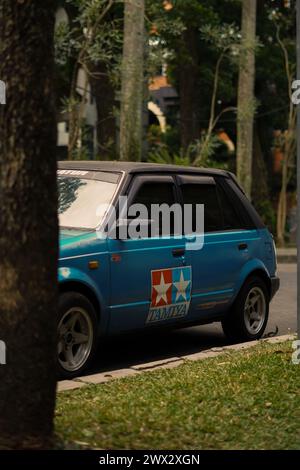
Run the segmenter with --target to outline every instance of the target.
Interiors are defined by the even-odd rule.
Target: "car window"
[[[204,228],[205,232],[211,232],[223,230],[223,222],[221,210],[218,199],[217,186],[213,184],[183,184],[181,187],[183,198],[184,204],[193,204],[193,231],[195,231],[195,224],[196,204],[204,204]]]
[[[218,186],[219,200],[220,200],[223,218],[224,224],[224,230],[228,230],[241,229],[243,228],[243,224],[240,219],[237,212],[225,191],[221,186]]]
[[[147,208],[148,214],[148,219],[151,220],[151,211],[152,205],[159,205],[166,204],[170,207],[176,202],[175,195],[175,186],[173,183],[161,182],[145,182],[140,187],[131,204],[143,204]],[[174,219],[171,213],[170,222],[170,235],[174,235]],[[160,217],[160,222],[157,231],[157,235],[162,235],[162,220]],[[150,235],[150,229],[149,231],[149,237]]]

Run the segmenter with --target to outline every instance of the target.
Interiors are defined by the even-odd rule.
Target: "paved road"
[[[218,323],[213,324],[183,329],[167,332],[160,332],[111,338],[103,343],[100,347],[94,365],[87,373],[93,373],[118,369],[136,364],[159,360],[174,356],[188,354],[207,349],[211,347],[224,345],[228,343],[224,337],[221,328]],[[273,332],[278,325],[279,335],[295,332],[297,323],[296,316],[296,264],[280,264],[278,270],[281,281],[281,288],[273,300],[270,307],[270,316],[266,333]]]

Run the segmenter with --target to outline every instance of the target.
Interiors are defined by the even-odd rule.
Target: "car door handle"
[[[247,243],[240,243],[238,246],[238,249],[241,250],[239,251],[246,250],[248,247]]]
[[[183,249],[176,249],[172,250],[172,253],[174,257],[183,257],[185,254],[185,249],[181,248]]]

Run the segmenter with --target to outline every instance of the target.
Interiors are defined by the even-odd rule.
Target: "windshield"
[[[103,218],[108,206],[111,202],[117,187],[116,183],[105,181],[65,176],[59,176],[58,180],[59,202],[58,206],[59,222],[61,227],[84,229],[95,229],[99,224]]]

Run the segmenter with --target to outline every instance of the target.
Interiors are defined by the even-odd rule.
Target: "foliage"
[[[259,101],[258,113],[262,116],[266,128],[279,129],[285,129],[288,117],[289,103],[287,85],[287,81],[283,56],[276,37],[276,25],[280,24],[280,34],[288,50],[289,55],[294,71],[296,62],[295,49],[295,2],[291,1],[291,8],[284,8],[282,1],[277,8],[272,0],[265,1],[258,17],[257,28],[257,33],[262,46],[257,50],[256,65],[256,94]],[[265,141],[265,152],[272,147],[272,135]]]
[[[215,130],[222,127],[234,142],[236,135],[237,64],[241,53],[241,34],[240,30],[241,10],[241,0],[202,0],[170,0],[168,8],[164,8],[165,3],[161,0],[146,0],[146,26],[149,39],[145,75],[149,77],[160,74],[162,70],[167,73],[169,81],[181,95],[181,71],[188,64],[193,64],[195,72],[195,118],[199,124],[199,135],[185,151],[181,150],[180,135],[181,123],[178,109],[166,116],[169,125],[164,135],[155,135],[153,127],[148,131],[149,161],[166,161],[190,164],[207,165],[229,167],[234,170],[233,161],[218,158],[224,147],[220,147]],[[291,77],[295,75],[295,0],[291,0],[291,8],[286,8],[283,2],[267,0],[258,3],[257,26],[257,42],[246,46],[256,50],[256,103],[249,103],[249,112],[256,108],[255,120],[266,167],[272,168],[273,130],[280,129],[284,138],[289,115],[287,79],[282,49],[278,43],[277,27],[289,57]],[[88,70],[89,64],[103,61],[107,64],[108,72],[116,90],[120,89],[120,63],[123,35],[123,6],[121,1],[115,1],[98,24],[98,19],[109,4],[109,0],[65,0],[65,6],[73,8],[73,16],[68,25],[60,24],[56,31],[56,56],[60,96],[65,96],[64,109],[68,110],[79,105],[81,97],[76,95],[68,96],[72,75],[82,48],[84,52],[79,61]],[[270,202],[256,200],[257,205],[268,225],[273,226],[274,216]],[[275,201],[278,188],[277,180],[270,174],[267,182],[270,187],[271,199]],[[186,42],[186,36],[189,31],[194,31],[193,42]],[[296,179],[290,178],[288,189],[294,189]],[[221,56],[216,87],[216,67]],[[294,159],[291,159],[290,169],[293,176]]]
[[[186,151],[181,150],[177,151],[177,146],[172,145],[172,139],[174,139],[174,134],[172,133],[172,129],[168,128],[166,133],[162,133],[159,126],[152,125],[148,134],[148,141],[151,143],[147,160],[153,163],[174,164],[184,166],[194,165],[197,160],[197,166],[206,167],[210,167],[228,169],[228,163],[218,158],[217,151],[224,145],[220,140],[217,135],[213,135],[206,146],[205,152],[202,151],[202,147],[206,140],[206,136],[205,134],[198,140],[190,144]],[[199,155],[201,155],[201,159],[199,159]]]
[[[284,245],[286,232],[287,218],[287,189],[293,175],[295,165],[296,147],[296,117],[297,113],[296,108],[292,102],[292,82],[296,68],[295,55],[295,47],[291,48],[291,41],[287,40],[282,37],[282,31],[287,29],[290,30],[295,27],[295,18],[291,18],[283,15],[279,9],[275,8],[270,11],[269,18],[274,25],[276,42],[282,56],[282,67],[285,73],[286,82],[285,87],[288,101],[287,116],[285,127],[285,132],[281,133],[282,139],[281,145],[282,151],[281,187],[278,200],[277,213],[277,242],[279,246]]]
[[[88,85],[91,80],[101,79],[103,75],[108,76],[110,81],[116,86],[120,86],[120,68],[122,45],[122,16],[119,11],[119,2],[115,0],[66,0],[65,6],[71,8],[72,12],[68,23],[61,23],[57,25],[55,36],[55,54],[58,72],[62,81],[68,84],[63,91],[61,102],[69,116],[69,135],[68,158],[76,158],[78,153],[77,144],[81,130],[80,126],[84,115]],[[77,79],[79,69],[83,69],[86,77],[85,82],[82,86],[82,90],[78,94]],[[102,67],[100,72],[97,68],[100,63]]]
[[[215,49],[221,53],[228,50],[230,54],[234,57],[239,55],[242,36],[239,27],[235,24],[226,24],[222,23],[213,25],[207,24],[203,25],[200,29],[202,36],[203,40],[213,45]]]
[[[201,166],[215,161],[212,157],[213,152],[218,146],[218,139],[214,132],[216,125],[221,124],[225,113],[234,109],[231,102],[235,94],[233,78],[236,68],[236,62],[241,46],[241,36],[238,25],[229,17],[230,22],[224,21],[223,9],[218,2],[199,2],[188,0],[184,2],[179,0],[172,3],[173,7],[171,11],[165,12],[158,6],[159,2],[152,2],[152,13],[156,33],[154,45],[151,49],[155,52],[159,46],[164,52],[163,58],[168,70],[169,78],[180,93],[180,76],[182,64],[193,63],[195,75],[199,75],[199,80],[197,84],[199,90],[205,90],[205,93],[199,94],[199,104],[196,108],[196,120],[200,120],[202,131],[199,127],[199,135],[186,151],[191,162]],[[186,32],[193,29],[196,33],[197,43],[189,44],[183,39]],[[224,59],[229,59],[231,67],[221,67]],[[174,153],[183,154],[179,145]],[[199,64],[196,63],[195,48],[198,52]],[[225,2],[231,6],[238,2]],[[169,27],[176,21],[176,28]],[[194,49],[193,56],[190,50]],[[185,73],[191,73],[188,69]]]
[[[82,51],[81,59],[82,64],[86,65],[90,63],[104,62],[109,65],[110,70],[113,70],[114,66],[119,63],[121,54],[122,44],[122,35],[121,30],[122,18],[109,17],[109,12],[115,2],[112,0],[67,0],[67,4],[69,4],[76,9],[77,14],[69,24],[65,23],[60,23],[57,27],[55,33],[56,61],[60,64],[64,64],[70,59],[76,59]]]
[[[194,60],[191,54],[191,49],[196,47],[200,62],[195,64],[199,69],[199,81],[197,86],[206,92],[199,97],[199,115],[200,119],[207,120],[207,116],[210,105],[210,98],[213,82],[215,64],[219,54],[215,47],[212,48],[206,35],[209,31],[211,41],[215,40],[219,30],[224,25],[221,33],[229,33],[227,41],[237,40],[237,26],[233,24],[238,18],[236,14],[239,10],[238,1],[227,1],[221,2],[213,1],[181,0],[173,1],[173,9],[167,12],[162,9],[160,0],[153,0],[150,17],[155,25],[157,30],[156,39],[166,50],[165,62],[168,67],[169,80],[179,89],[179,75],[182,65]],[[224,104],[230,102],[235,93],[235,88],[232,79],[234,75],[234,69],[228,69],[222,81],[219,98]],[[197,33],[197,44],[190,44],[188,48],[184,41],[184,34],[189,29],[194,29]],[[226,41],[225,37],[220,39],[223,43],[222,48]],[[235,31],[233,35],[230,34],[231,30]]]
[[[173,164],[183,166],[189,166],[190,164],[190,160],[188,156],[187,155],[177,154],[173,154],[169,152],[167,148],[163,147],[163,148],[149,152],[148,157],[148,161],[152,163],[167,164]]]

